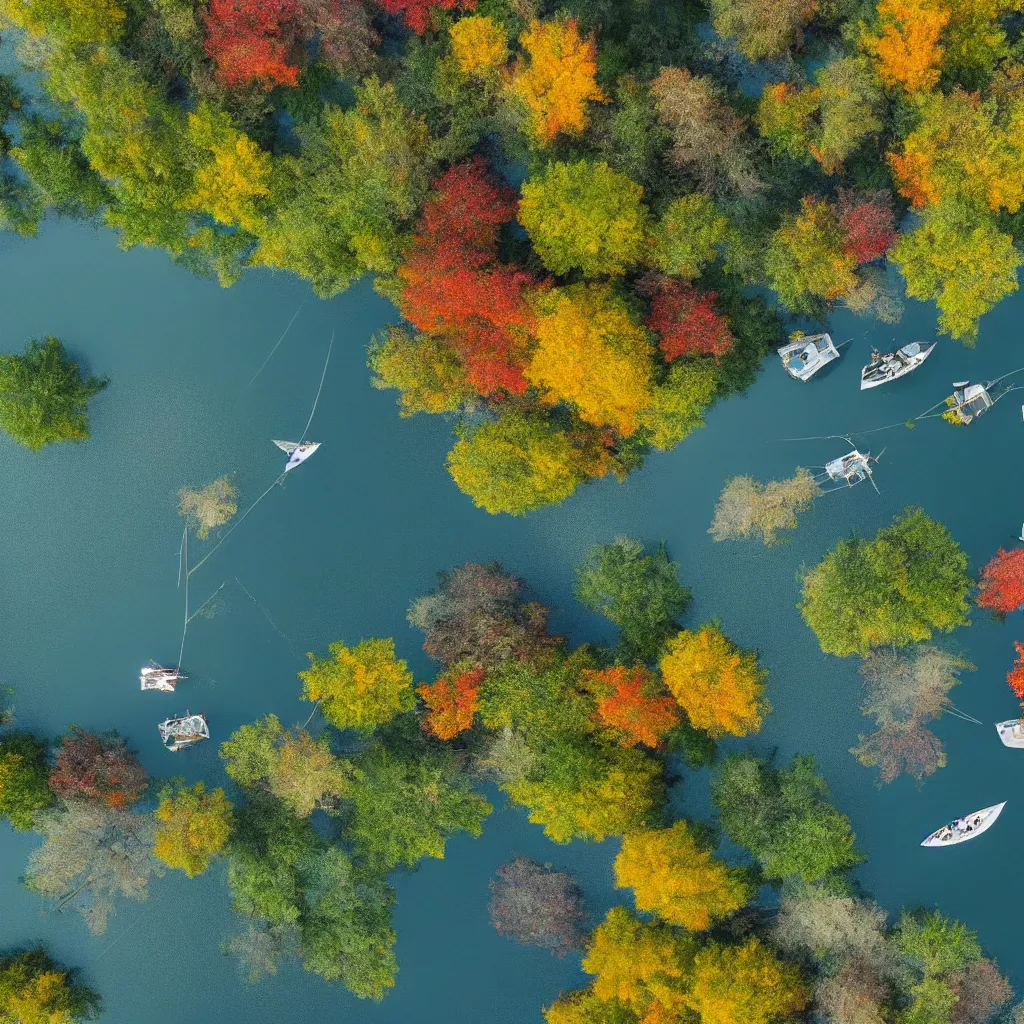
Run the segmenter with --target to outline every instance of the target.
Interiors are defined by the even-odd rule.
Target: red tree
[[[1013,667],[1007,676],[1007,680],[1008,684],[1024,707],[1024,645],[1015,641],[1015,646],[1017,657]]]
[[[147,775],[134,753],[129,750],[123,738],[114,733],[99,736],[73,726],[68,735],[64,737],[58,753],[56,765],[49,777],[49,786],[60,798],[84,798],[101,802],[111,807],[126,807],[138,801],[148,787]]]
[[[289,59],[296,45],[298,18],[301,12],[299,0],[211,0],[209,13],[204,17],[207,29],[206,52],[215,63],[217,77],[225,86],[236,87],[258,82],[267,89],[277,85],[296,86],[299,68]]]
[[[1000,550],[984,567],[981,572],[977,602],[980,607],[988,608],[999,614],[1007,614],[1024,606],[1024,549],[1015,549],[1011,551]]]
[[[420,35],[435,27],[434,14],[436,10],[474,10],[478,0],[380,0],[382,7],[390,14],[402,14],[408,27]]]
[[[434,191],[424,208],[417,231],[398,272],[405,285],[399,304],[405,318],[422,331],[442,335],[461,358],[469,382],[484,396],[504,391],[517,395],[528,388],[522,369],[534,320],[525,299],[525,291],[536,283],[530,274],[499,263],[497,256],[499,228],[513,219],[517,207],[513,191],[489,178],[484,160],[480,157],[452,168],[434,183]]]
[[[837,208],[841,225],[847,236],[845,251],[860,264],[870,262],[884,256],[896,239],[894,211],[889,193],[882,190],[866,196],[858,196],[849,190],[840,190]]]
[[[439,676],[433,684],[424,684],[416,689],[429,710],[423,720],[423,730],[441,740],[450,740],[460,733],[471,728],[479,705],[478,696],[480,687],[485,675],[484,667],[478,666],[451,676],[447,675]]]
[[[631,747],[639,743],[653,748],[659,746],[666,736],[679,725],[681,718],[678,706],[672,697],[665,692],[654,673],[641,665],[630,667],[617,666],[603,670],[583,672],[580,685],[597,696],[596,718],[603,724],[618,732],[620,746]]]
[[[659,347],[669,362],[681,356],[700,355],[714,355],[716,359],[729,350],[735,341],[726,318],[715,310],[717,295],[713,292],[701,293],[691,286],[682,282],[662,279],[654,288],[651,300],[651,311],[645,320],[647,327],[659,336]]]

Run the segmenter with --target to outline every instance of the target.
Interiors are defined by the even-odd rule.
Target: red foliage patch
[[[867,196],[859,196],[847,190],[840,190],[837,208],[841,225],[847,236],[845,251],[860,264],[871,262],[885,255],[896,239],[894,214],[890,195],[883,190]]]
[[[1024,645],[1015,641],[1015,647],[1017,655],[1017,659],[1007,677],[1008,684],[1024,707]]]
[[[204,16],[207,29],[206,52],[215,63],[217,77],[225,86],[236,87],[258,82],[268,89],[276,85],[296,86],[299,69],[290,59],[296,43],[297,25],[296,20],[300,14],[300,0],[211,0],[209,13]]]
[[[434,15],[437,10],[474,10],[478,0],[379,0],[384,10],[390,14],[402,14],[407,26],[420,36],[435,27]]]
[[[1007,551],[1000,549],[997,553],[982,569],[979,584],[979,591],[976,601],[980,607],[987,608],[1001,614],[1007,614],[1024,606],[1024,548]]]
[[[596,715],[599,721],[618,732],[620,746],[632,747],[639,743],[654,748],[659,746],[664,739],[681,722],[681,714],[675,700],[663,691],[653,673],[640,664],[631,668],[618,666],[599,671],[587,671],[581,681],[583,686],[597,696]]]
[[[534,316],[525,300],[525,291],[536,283],[531,275],[500,263],[497,258],[499,228],[513,219],[516,208],[514,192],[490,179],[483,159],[479,157],[452,168],[434,183],[434,194],[426,204],[417,231],[398,272],[406,285],[399,302],[404,317],[421,331],[443,335],[462,360],[468,381],[483,395],[524,392],[528,386],[522,371]]]
[[[726,318],[715,310],[716,292],[701,293],[686,283],[664,279],[658,286],[651,300],[651,311],[645,320],[646,325],[659,336],[659,346],[666,359],[670,361],[682,356],[713,355],[716,359],[729,350],[735,341]]]
[[[83,798],[101,802],[111,807],[124,807],[135,803],[141,798],[148,786],[147,774],[122,738],[113,734],[100,736],[73,727],[61,744],[56,765],[49,777],[49,785],[56,794],[64,799]]]

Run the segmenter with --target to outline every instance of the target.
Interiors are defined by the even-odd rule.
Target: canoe
[[[920,845],[928,848],[945,847],[960,844],[976,837],[986,831],[993,825],[1005,806],[1005,802],[987,807],[955,820],[929,835]]]

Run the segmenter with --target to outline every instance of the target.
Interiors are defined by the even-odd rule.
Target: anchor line
[[[248,383],[244,391],[248,390],[262,372],[273,356],[282,342],[289,332],[295,321],[308,300],[308,294],[300,304],[284,331],[264,361]]]
[[[274,481],[246,510],[239,519],[236,520],[222,538],[218,542],[211,551],[206,554],[196,565],[187,571],[189,576],[200,568],[220,547],[258,504],[284,479],[285,473],[282,472]]]
[[[333,329],[326,358],[320,382],[309,418],[305,427],[300,437],[300,444],[304,442],[306,438],[306,434],[312,422],[323,387],[335,337],[335,332]]]

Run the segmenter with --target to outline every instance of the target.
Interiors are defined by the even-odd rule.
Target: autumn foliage
[[[747,904],[753,895],[753,889],[742,870],[730,868],[701,846],[685,821],[680,821],[666,829],[646,830],[627,834],[615,863],[616,885],[633,889],[638,910],[656,913],[664,921],[694,931],[705,931],[715,922]]]
[[[416,691],[428,709],[423,721],[424,730],[438,739],[447,741],[472,727],[473,721],[479,706],[478,697],[480,685],[485,675],[484,667],[476,666],[469,669],[440,676],[434,683],[420,685]]]
[[[667,644],[661,667],[665,683],[687,715],[692,725],[716,736],[727,734],[743,736],[760,730],[765,710],[763,696],[765,671],[758,666],[756,654],[738,650],[717,626],[707,625],[697,631],[683,630]]]
[[[606,101],[605,95],[596,83],[596,47],[594,40],[581,37],[576,19],[563,21],[541,22],[534,19],[519,40],[530,58],[519,63],[512,81],[512,92],[526,108],[530,132],[541,145],[550,144],[560,134],[579,136],[587,125],[587,101]]]
[[[989,609],[999,614],[1008,614],[1024,606],[1024,547],[1009,551],[1001,549],[983,568],[980,577],[977,604],[981,607]]]
[[[101,803],[112,808],[127,807],[139,800],[148,788],[147,775],[133,752],[129,750],[124,740],[115,733],[98,735],[73,727],[60,744],[55,767],[50,775],[49,783],[54,792],[63,799],[80,798]]]
[[[1024,646],[1019,642],[1015,642],[1015,649],[1017,654],[1017,658],[1012,669],[1007,676],[1007,683],[1024,706]]]
[[[586,670],[581,674],[580,685],[594,694],[597,700],[596,717],[602,724],[617,732],[621,746],[632,747],[639,743],[652,748],[657,748],[682,720],[676,703],[665,691],[655,674],[640,664],[633,667],[617,666],[601,670]]]
[[[930,90],[938,83],[944,51],[940,38],[950,19],[950,11],[946,6],[933,0],[881,0],[877,9],[879,29],[877,34],[867,34],[864,39],[864,46],[878,58],[878,70],[883,83],[888,86],[899,86],[909,93]]]
[[[664,279],[657,287],[651,299],[651,310],[644,322],[659,338],[659,347],[667,361],[683,356],[704,355],[719,357],[731,348],[735,340],[726,317],[715,309],[716,292],[702,292],[681,281]]]
[[[884,257],[896,239],[895,218],[890,194],[883,191],[864,196],[845,190],[840,190],[837,211],[840,225],[846,236],[845,251],[860,265]]]
[[[296,41],[296,21],[300,12],[300,0],[211,0],[209,12],[205,17],[207,31],[206,52],[216,65],[218,79],[226,86],[237,87],[257,83],[268,89],[276,85],[296,86],[298,82],[298,67],[292,59]]]
[[[404,286],[398,302],[405,318],[422,331],[443,337],[460,359],[467,379],[482,395],[503,391],[517,394],[527,390],[522,369],[533,319],[524,291],[535,284],[531,275],[500,263],[497,250],[499,229],[514,219],[516,207],[513,191],[491,179],[480,156],[455,166],[434,182],[434,191],[425,206],[416,233],[398,271]]]
[[[380,0],[382,6],[387,13],[396,15],[401,14],[407,26],[420,36],[436,27],[435,16],[437,11],[473,10],[477,5],[476,0]]]

